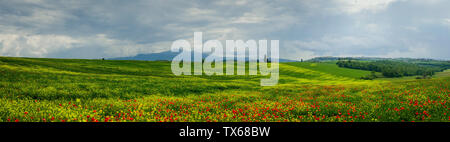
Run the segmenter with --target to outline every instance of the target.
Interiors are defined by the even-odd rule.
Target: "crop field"
[[[278,85],[269,87],[260,86],[260,79],[269,77],[261,76],[238,75],[228,76],[176,76],[172,74],[170,62],[162,61],[123,61],[67,59],[20,58],[0,57],[0,122],[431,122],[450,122],[450,75],[448,71],[438,74],[431,79],[373,80],[361,80],[360,77],[368,75],[370,71],[341,68],[332,63],[314,63],[302,62],[280,63],[279,67],[280,77]]]

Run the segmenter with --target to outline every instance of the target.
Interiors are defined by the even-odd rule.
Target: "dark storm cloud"
[[[450,5],[450,1],[440,0],[310,0],[248,1],[244,0],[206,1],[143,0],[128,1],[114,0],[97,0],[93,1],[75,0],[56,1],[50,0],[0,0],[0,55],[7,56],[47,57],[70,58],[92,58],[130,56],[140,53],[167,51],[174,40],[181,39],[190,39],[195,31],[204,32],[204,39],[232,40],[265,39],[280,39],[280,51],[281,57],[292,59],[304,59],[320,56],[370,56],[393,57],[420,57],[446,59],[450,59],[450,39],[450,11],[446,6]]]

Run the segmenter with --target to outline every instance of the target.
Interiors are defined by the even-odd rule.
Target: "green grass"
[[[285,64],[291,65],[297,67],[308,69],[338,76],[351,78],[358,79],[361,77],[369,75],[371,73],[370,71],[358,70],[354,69],[342,68],[338,67],[335,62],[323,62],[319,63],[303,62],[290,62],[292,63],[287,63]]]
[[[413,79],[396,81],[388,80],[378,80],[368,81],[358,79],[371,73],[370,72],[336,67],[335,63],[303,63],[297,62],[280,64],[280,79],[278,85],[264,87],[260,86],[260,79],[268,76],[233,75],[229,76],[174,76],[170,69],[170,62],[89,60],[75,59],[56,59],[0,57],[0,122],[62,122],[83,122],[100,121],[115,122],[122,121],[165,122],[169,121],[210,122],[253,122],[257,121],[270,122],[286,121],[295,122],[315,122],[320,121],[333,122],[366,121],[370,122],[383,121],[449,121],[449,97],[450,92],[448,72],[438,73],[434,79],[417,80]]]
[[[450,69],[449,69],[445,70],[446,71],[436,73],[433,77],[435,78],[450,77]]]

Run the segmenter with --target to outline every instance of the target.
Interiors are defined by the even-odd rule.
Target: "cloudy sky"
[[[173,41],[179,39],[191,39],[196,31],[203,32],[204,40],[215,39],[222,40],[241,40],[258,39],[280,40],[280,57],[288,59],[307,59],[319,56],[417,57],[424,58],[450,59],[450,0],[253,0],[194,1],[172,0],[28,0],[0,0],[0,56],[35,57],[68,58],[103,58],[131,56],[141,53],[150,53],[168,51]]]

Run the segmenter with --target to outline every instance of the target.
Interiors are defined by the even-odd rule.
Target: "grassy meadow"
[[[172,74],[170,62],[164,61],[123,61],[68,59],[21,58],[0,57],[0,122],[362,122],[429,122],[450,122],[450,76],[449,71],[438,73],[431,79],[416,79],[412,78],[400,79],[361,80],[360,77],[368,75],[372,72],[353,69],[340,68],[333,63],[316,63],[302,62],[280,63],[279,67],[280,77],[278,85],[269,87],[260,86],[260,79],[269,77],[244,75],[220,76],[176,76]]]

